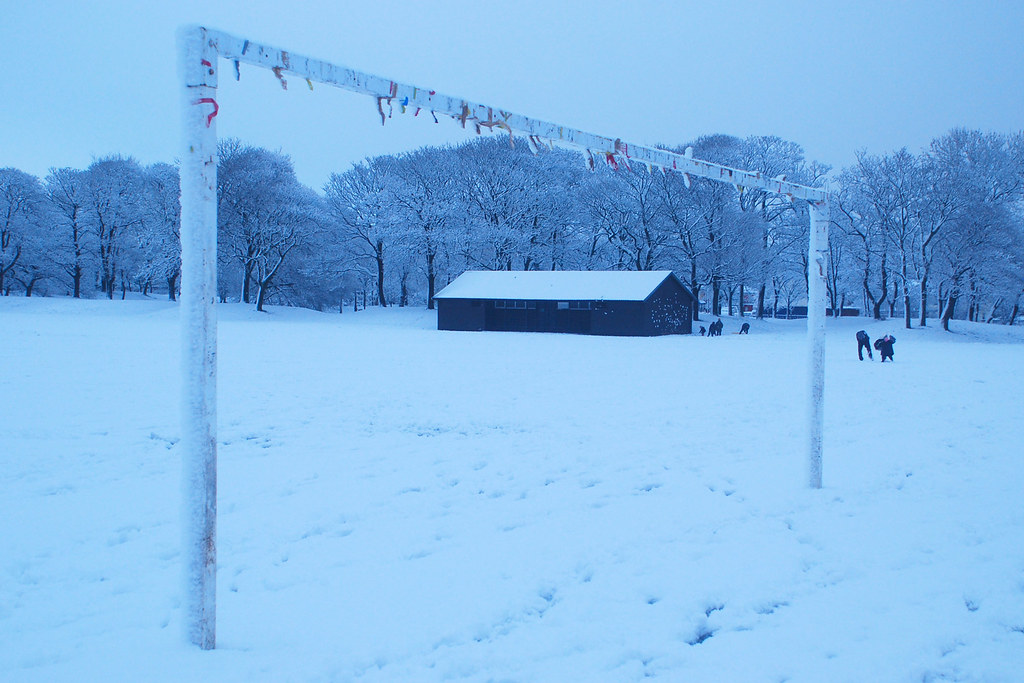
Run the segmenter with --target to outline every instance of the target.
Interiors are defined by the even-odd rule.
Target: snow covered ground
[[[7,681],[437,681],[629,681],[646,677],[694,681],[1013,681],[1024,677],[1024,411],[1021,407],[1024,330],[954,322],[954,334],[855,319],[828,322],[824,490],[806,490],[803,436],[805,345],[804,322],[753,321],[750,336],[734,335],[740,321],[727,318],[724,337],[605,338],[563,335],[437,332],[433,315],[422,309],[333,314],[273,308],[265,315],[234,305],[220,307],[218,650],[204,653],[183,643],[180,594],[177,307],[167,302],[0,298],[0,679]],[[874,337],[896,335],[895,363],[857,362],[854,332],[862,326]]]

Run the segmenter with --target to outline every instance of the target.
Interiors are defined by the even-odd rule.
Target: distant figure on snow
[[[699,331],[700,336],[704,337],[707,331],[705,327],[704,326],[700,326]]]
[[[858,344],[858,354],[859,360],[863,361],[863,350],[867,351],[869,359],[873,360],[873,358],[870,339],[866,331],[862,330],[856,333],[856,337]]]
[[[708,336],[710,337],[717,336],[721,336],[723,327],[723,324],[720,318],[718,320],[710,325]]]
[[[892,335],[885,335],[885,336],[875,341],[874,346],[876,350],[880,350],[881,354],[881,362],[885,362],[887,356],[891,362],[894,360],[893,355],[893,345],[896,340]]]
[[[749,334],[750,325],[746,322],[744,322],[741,327],[739,334]]]

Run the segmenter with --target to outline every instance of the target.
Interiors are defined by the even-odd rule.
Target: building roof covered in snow
[[[623,301],[644,301],[672,274],[672,270],[656,271],[467,271],[436,295],[435,299],[507,299],[545,301],[566,300]]]

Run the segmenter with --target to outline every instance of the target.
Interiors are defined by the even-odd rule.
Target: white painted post
[[[828,266],[828,242],[829,204],[827,200],[818,202],[810,201],[810,224],[808,274],[808,340],[810,353],[808,411],[809,486],[819,490],[822,486],[822,461],[824,414],[824,380],[826,285],[826,270]]]
[[[215,647],[216,571],[216,489],[217,469],[216,446],[216,313],[217,201],[216,192],[217,148],[216,123],[217,52],[211,46],[205,29],[184,26],[178,33],[179,73],[182,83],[183,144],[181,159],[181,223],[182,267],[180,308],[182,335],[182,517],[186,638],[206,651]]]

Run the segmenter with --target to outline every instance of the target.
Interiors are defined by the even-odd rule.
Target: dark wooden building
[[[436,295],[439,330],[557,332],[600,335],[645,336],[691,333],[695,298],[671,271],[467,271]]]

